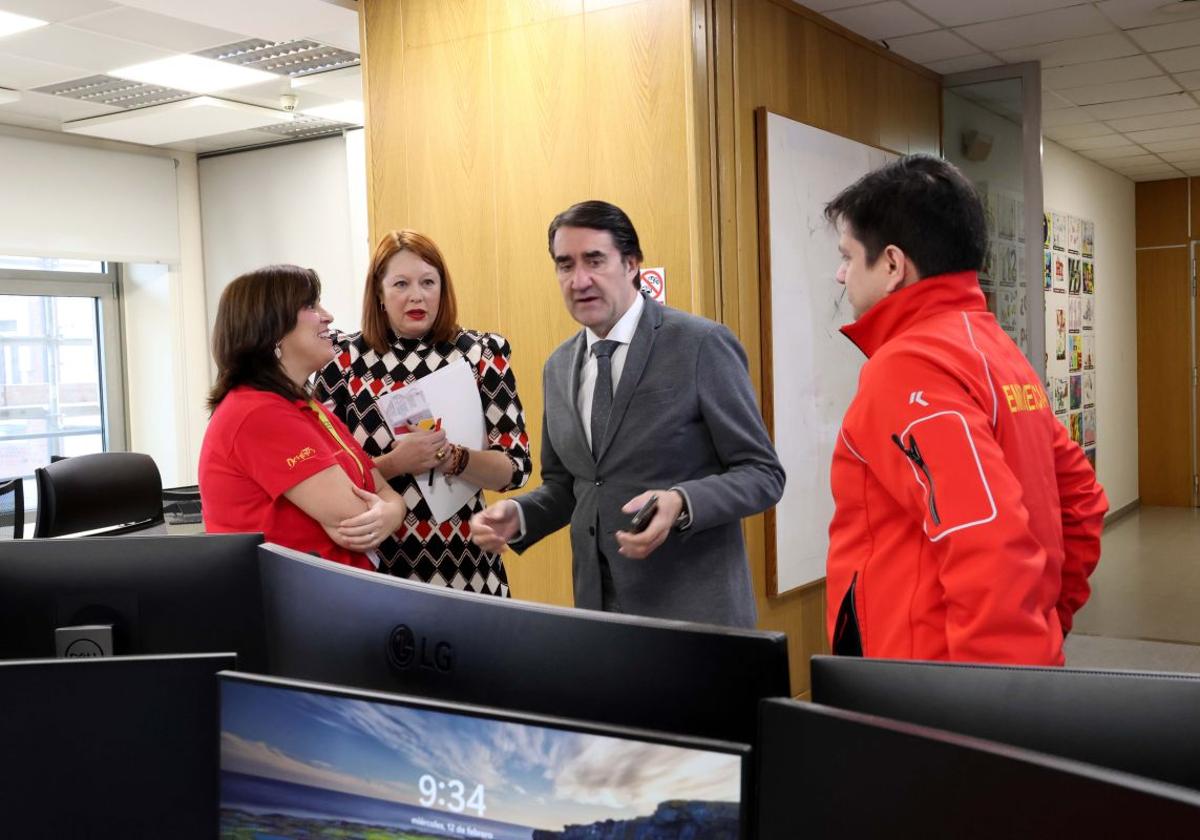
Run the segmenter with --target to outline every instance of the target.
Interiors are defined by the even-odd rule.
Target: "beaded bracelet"
[[[466,469],[469,462],[470,451],[465,447],[454,445],[452,456],[452,464],[446,472],[446,476],[458,476]]]

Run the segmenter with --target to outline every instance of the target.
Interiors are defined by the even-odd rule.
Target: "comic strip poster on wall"
[[[1097,367],[1101,362],[1096,355],[1097,335],[1096,299],[1104,278],[1097,277],[1095,223],[1062,211],[1045,210],[1042,261],[1046,319],[1046,388],[1055,414],[1094,465],[1097,451]]]

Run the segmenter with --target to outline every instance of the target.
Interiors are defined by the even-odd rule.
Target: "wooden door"
[[[1191,293],[1191,260],[1188,246],[1143,248],[1137,251],[1137,349],[1139,433],[1139,493],[1142,504],[1191,507],[1194,503],[1193,370],[1196,358],[1192,340],[1194,299]]]

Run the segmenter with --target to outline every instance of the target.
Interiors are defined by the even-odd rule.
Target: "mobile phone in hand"
[[[641,533],[647,527],[657,511],[658,503],[658,499],[657,495],[652,495],[632,517],[630,531],[633,533]]]

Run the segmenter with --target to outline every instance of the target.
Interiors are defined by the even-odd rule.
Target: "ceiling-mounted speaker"
[[[966,160],[974,162],[980,162],[987,159],[992,149],[994,136],[970,129],[963,132],[962,137],[962,152]]]

